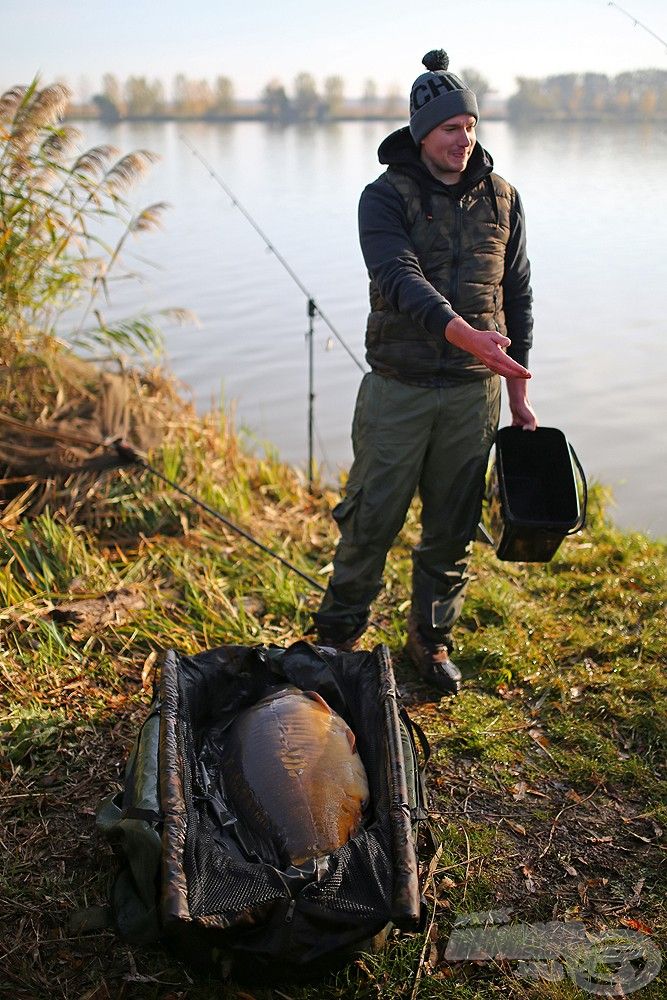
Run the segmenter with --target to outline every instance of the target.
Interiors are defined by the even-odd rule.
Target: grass
[[[167,646],[190,652],[226,643],[289,643],[307,634],[318,597],[305,582],[150,477],[125,470],[103,489],[94,524],[78,524],[54,509],[0,534],[0,589],[2,593],[0,675],[3,693],[4,872],[0,889],[3,923],[15,930],[2,974],[14,997],[120,998],[319,997],[343,1000],[365,997],[542,997],[567,1000],[586,995],[571,982],[535,982],[517,977],[514,962],[448,964],[443,955],[457,914],[507,908],[518,921],[581,920],[590,928],[643,928],[662,951],[667,943],[663,832],[667,818],[665,637],[664,608],[666,580],[664,544],[617,530],[605,516],[603,490],[594,489],[590,527],[564,543],[549,565],[499,563],[490,549],[476,547],[469,597],[457,636],[466,689],[457,700],[433,702],[402,655],[409,584],[409,549],[417,533],[418,509],[414,508],[387,566],[387,581],[373,614],[383,631],[368,632],[363,644],[388,641],[404,701],[433,744],[430,778],[434,829],[443,852],[424,886],[432,922],[429,935],[398,935],[380,955],[365,956],[316,985],[275,987],[273,991],[198,976],[161,950],[130,948],[106,929],[86,934],[70,930],[71,915],[89,906],[104,906],[114,865],[110,850],[94,831],[94,811],[116,783],[149,700],[153,673]],[[295,470],[243,451],[228,419],[216,413],[174,429],[153,461],[311,575],[331,560],[336,537],[329,511],[336,497],[324,489],[310,497]],[[53,619],[53,606],[72,597],[84,599],[124,587],[141,596],[135,611],[94,628]],[[652,1000],[665,994],[664,973],[640,992]]]

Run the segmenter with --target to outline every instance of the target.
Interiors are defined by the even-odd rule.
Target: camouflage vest
[[[455,311],[476,328],[506,333],[502,283],[505,266],[505,253],[510,234],[510,211],[514,195],[512,186],[494,172],[456,199],[432,187],[428,214],[424,208],[420,186],[415,179],[390,167],[384,176],[399,192],[405,204],[409,235],[426,278],[450,303]],[[480,378],[489,376],[489,370],[471,355],[446,341],[443,332],[433,336],[421,324],[394,310],[383,300],[375,283],[370,281],[370,311],[366,334],[367,361],[375,371],[407,381],[428,383],[445,378]]]

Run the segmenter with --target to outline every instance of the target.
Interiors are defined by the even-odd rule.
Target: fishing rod
[[[314,297],[285,258],[230,188],[200,152],[187,138],[184,134],[179,132],[179,137],[230,199],[233,206],[239,210],[263,241],[268,250],[272,253],[307,299],[307,314],[310,322],[306,336],[308,342],[309,374],[308,401],[308,471],[309,489],[312,494],[314,469],[313,454],[314,392],[314,362],[313,353],[314,319],[316,315],[320,317],[363,374],[366,370],[349,346],[317,303]]]
[[[323,593],[327,592],[326,587],[275,551],[267,546],[247,531],[226,517],[218,510],[210,506],[201,499],[167,477],[148,462],[144,456],[126,441],[117,439],[103,446],[115,449],[118,462],[123,465],[136,465],[142,468],[174,489],[182,495],[268,555],[276,559],[286,568],[295,573],[314,588]],[[368,619],[368,626],[374,628],[389,638],[389,631],[382,625],[373,619]]]
[[[640,27],[663,45],[663,46],[667,52],[667,42],[635,17],[618,4],[612,0],[608,0],[608,6],[616,8],[633,22],[635,27]]]
[[[169,478],[148,462],[146,456],[122,438],[101,440],[79,434],[75,435],[23,422],[0,412],[0,423],[27,434],[66,444],[88,445],[106,450],[106,456],[85,460],[79,463],[78,467],[60,466],[50,470],[69,473],[82,472],[99,472],[127,466],[139,466],[184,496],[193,503],[221,522],[227,527],[254,545],[266,554],[276,559],[286,568],[293,571],[313,587],[323,593],[326,589],[323,585],[221,513],[190,492],[173,480]]]
[[[325,592],[326,588],[312,577],[287,560],[274,550],[267,546],[247,531],[233,522],[220,512],[166,476],[153,466],[134,449],[123,442],[116,442],[115,446],[120,458],[127,464],[136,464],[181,494],[242,537],[254,545],[266,554],[276,559],[286,568],[294,572],[313,587],[321,592]]]

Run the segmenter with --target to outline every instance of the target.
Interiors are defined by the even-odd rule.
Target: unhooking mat
[[[281,974],[336,965],[392,924],[407,930],[419,927],[421,908],[414,830],[426,813],[422,765],[429,751],[421,732],[399,708],[388,647],[379,645],[371,652],[341,653],[301,641],[288,648],[225,646],[189,657],[169,650],[164,661],[159,688],[126,767],[124,789],[108,798],[98,810],[98,825],[115,849],[121,865],[111,895],[117,929],[128,941],[145,944],[161,941],[203,968],[230,956],[259,970],[280,966]],[[236,818],[224,792],[219,751],[226,730],[237,715],[279,684],[317,692],[351,727],[369,779],[371,808],[358,834],[331,854],[285,869],[245,857],[235,834]]]

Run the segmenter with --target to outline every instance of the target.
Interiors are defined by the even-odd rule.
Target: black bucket
[[[497,432],[495,447],[495,462],[489,490],[489,510],[491,531],[498,559],[506,561],[549,562],[565,537],[581,529],[585,522],[587,497],[586,478],[578,458],[562,431],[555,428],[539,427],[533,432],[514,427],[504,427]],[[576,471],[580,473],[583,501],[580,505]]]

